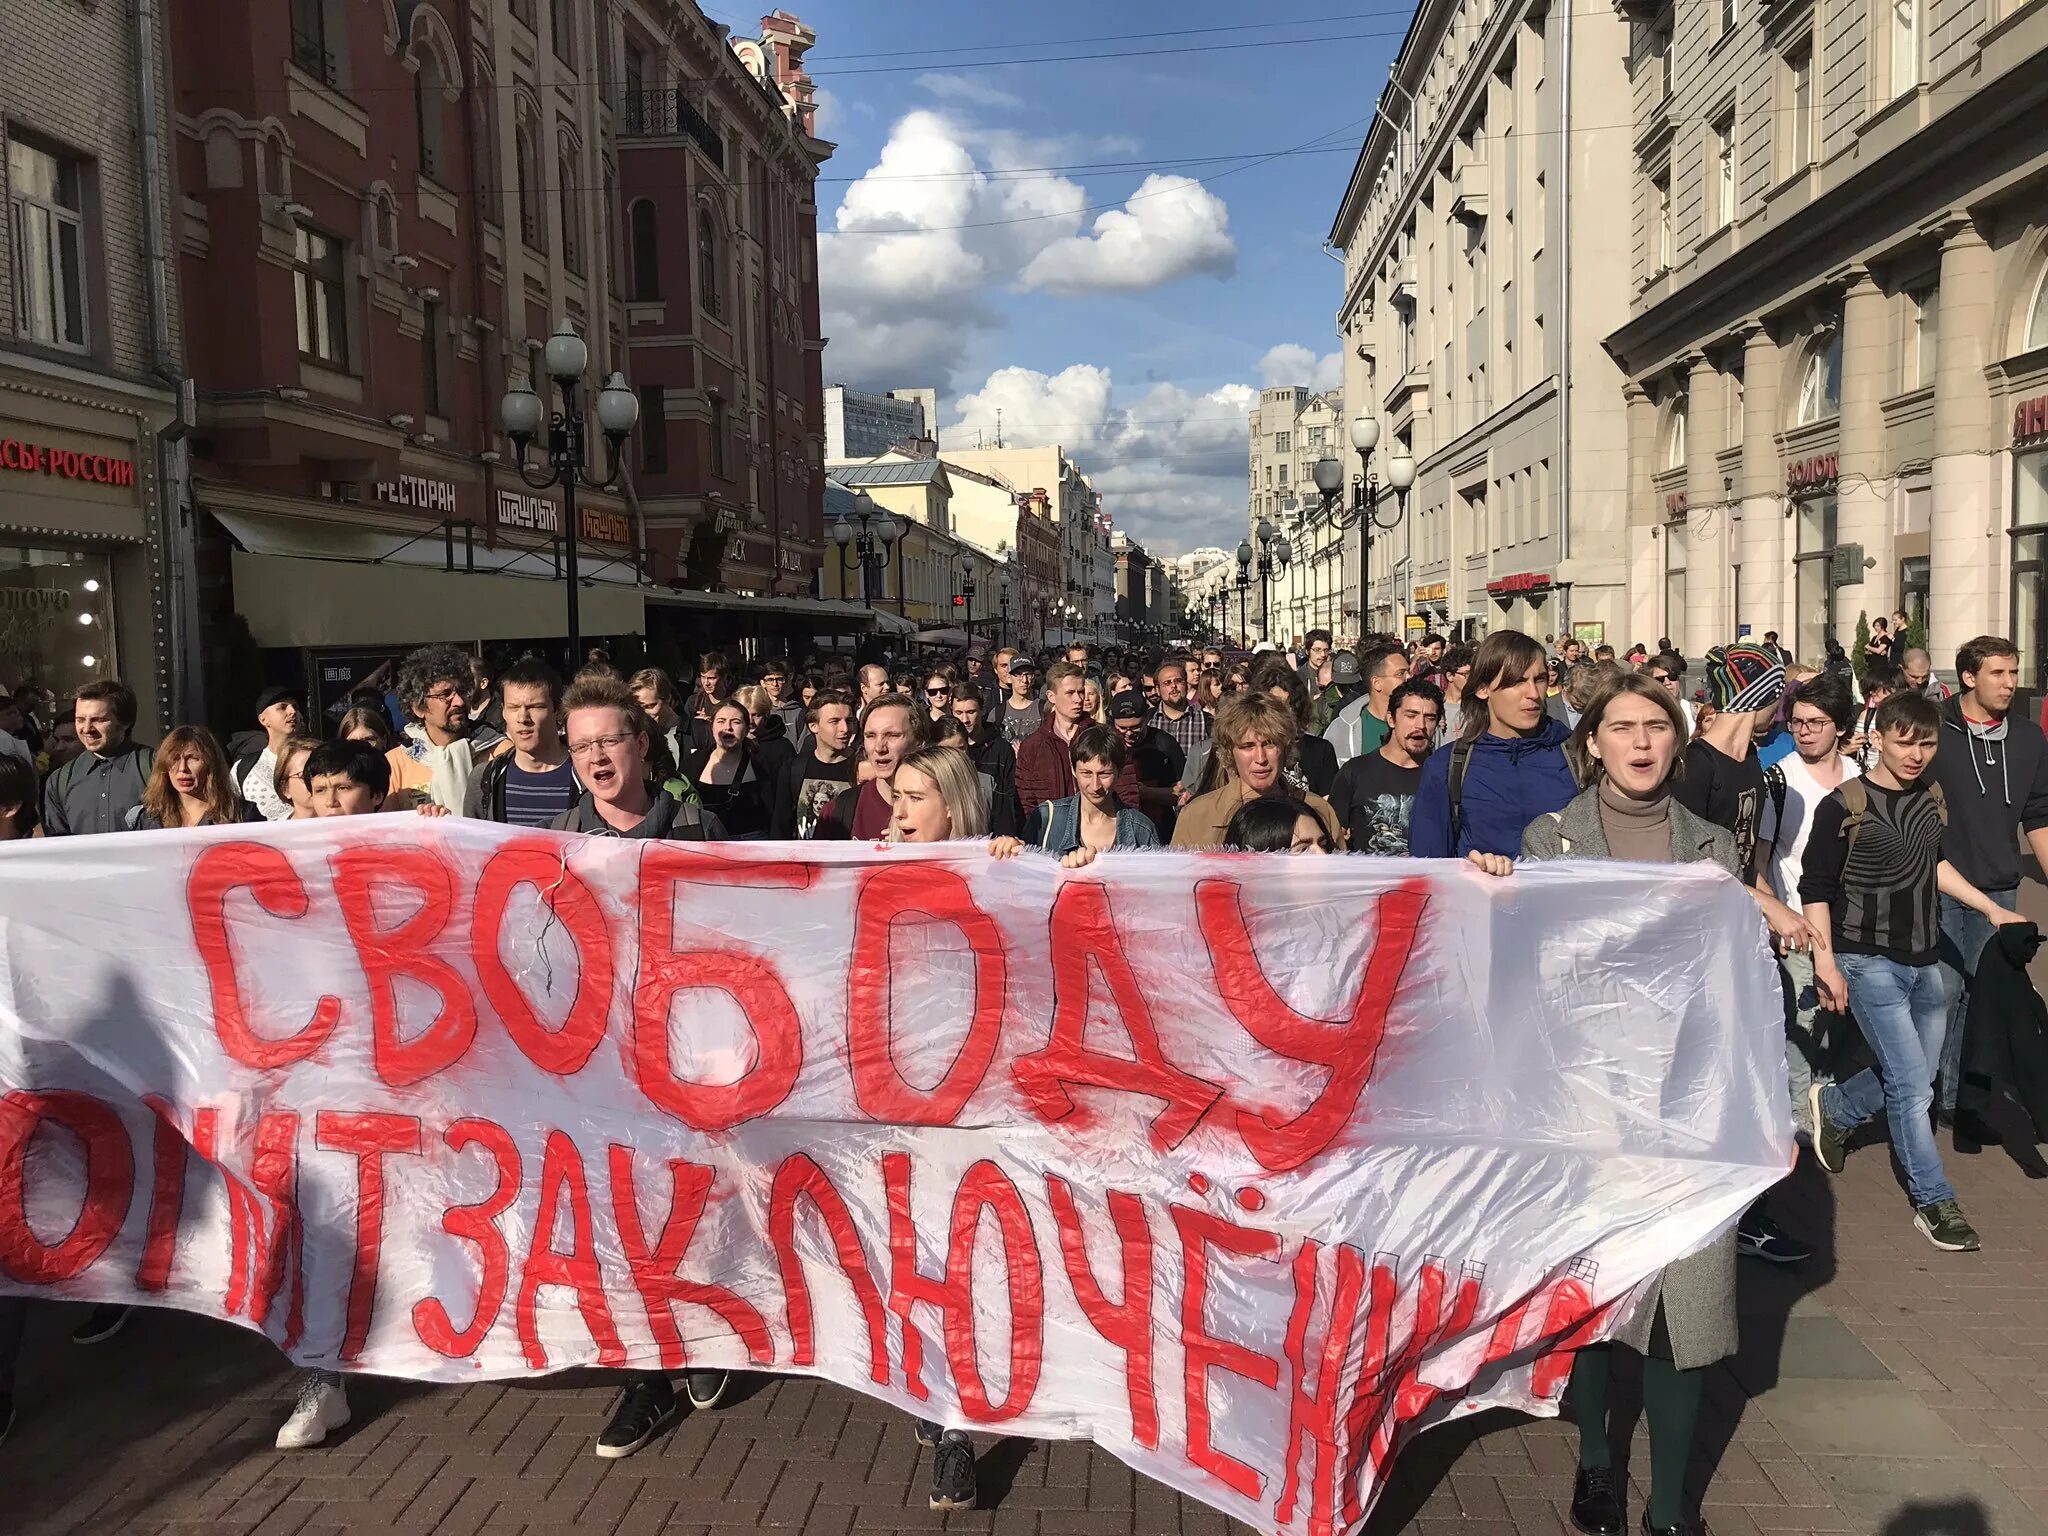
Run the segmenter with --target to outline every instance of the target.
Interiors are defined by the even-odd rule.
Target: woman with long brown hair
[[[158,829],[230,824],[242,822],[245,803],[234,791],[224,753],[211,733],[201,726],[179,726],[168,733],[156,752],[153,770],[133,816],[132,826],[137,829]]]

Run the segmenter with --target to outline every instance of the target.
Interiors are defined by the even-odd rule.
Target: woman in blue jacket
[[[1409,843],[1411,856],[1425,858],[1517,857],[1525,828],[1539,817],[1562,809],[1576,796],[1579,787],[1562,749],[1570,734],[1563,724],[1546,717],[1547,659],[1539,641],[1509,629],[1488,635],[1478,648],[1462,701],[1463,719],[1457,739],[1436,751],[1424,764],[1411,816]]]

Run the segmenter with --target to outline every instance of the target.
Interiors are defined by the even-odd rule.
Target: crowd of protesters
[[[1822,667],[1799,667],[1771,635],[1710,650],[1697,693],[1669,642],[1627,652],[1502,630],[1469,647],[1432,635],[1339,648],[1325,632],[1242,656],[1210,645],[1164,655],[1000,649],[934,665],[815,665],[703,655],[687,680],[593,662],[568,681],[530,658],[490,678],[468,650],[432,644],[414,652],[321,732],[294,691],[273,686],[251,700],[246,731],[228,739],[181,724],[153,748],[135,741],[136,698],[118,681],[95,682],[60,704],[31,687],[0,695],[0,841],[401,811],[628,839],[982,840],[999,859],[1037,851],[1077,868],[1111,851],[1161,847],[1462,860],[1507,879],[1519,860],[1594,859],[1715,864],[1752,893],[1782,968],[1788,1097],[1801,1139],[1824,1170],[1839,1172],[1857,1128],[1882,1116],[1903,1173],[1913,1226],[1939,1250],[1975,1250],[1980,1241],[1943,1173],[1935,1120],[1966,1142],[1996,1139],[1983,1117],[1998,1021],[1973,990],[1980,962],[2005,964],[2036,936],[2015,911],[2023,841],[2048,863],[2048,742],[2014,711],[2017,649],[1987,635],[1960,648],[1951,691],[1899,625],[1874,636],[1856,668],[1836,645]],[[1800,1263],[1812,1248],[1771,1221],[1760,1200],[1723,1239],[1664,1271],[1658,1303],[1620,1343],[1642,1354],[1652,1458],[1647,1532],[1690,1531],[1681,1491],[1706,1367],[1735,1351],[1734,1260]],[[1579,1352],[1569,1401],[1582,1435],[1571,1517],[1596,1536],[1626,1528],[1606,1415],[1610,1345]],[[601,1457],[631,1455],[689,1405],[713,1408],[728,1389],[724,1372],[692,1371],[678,1388],[660,1372],[632,1376],[595,1447]],[[309,1370],[275,1442],[282,1450],[314,1446],[350,1419],[343,1377]],[[932,1507],[974,1506],[975,1452],[961,1429],[919,1424],[933,1455]],[[0,1300],[0,1438],[9,1426],[23,1303]],[[87,1345],[118,1333],[126,1310],[95,1307],[72,1336]]]

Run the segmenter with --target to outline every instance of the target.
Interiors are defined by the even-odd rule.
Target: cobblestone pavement
[[[353,1385],[357,1425],[324,1448],[284,1456],[270,1446],[289,1397],[286,1370],[263,1342],[241,1331],[167,1313],[143,1313],[116,1339],[88,1350],[67,1343],[73,1308],[38,1308],[21,1374],[21,1422],[0,1453],[0,1531],[29,1536],[118,1531],[140,1536],[555,1536],[693,1536],[770,1528],[819,1536],[930,1530],[988,1531],[1011,1536],[1145,1536],[1242,1530],[1085,1445],[982,1441],[986,1509],[942,1518],[924,1507],[929,1469],[904,1417],[858,1394],[808,1380],[754,1378],[722,1409],[692,1416],[633,1459],[602,1463],[590,1453],[613,1391],[589,1376],[451,1390],[369,1379]],[[1881,1145],[1861,1148],[1838,1181],[1807,1168],[1771,1197],[1780,1222],[1822,1244],[1822,1255],[1796,1271],[1743,1263],[1744,1350],[1714,1378],[1697,1478],[1714,1536],[1819,1532],[1893,1536],[2048,1536],[2048,1190],[2000,1148],[1949,1160],[1952,1176],[1987,1242],[1979,1255],[1941,1255],[1917,1236]],[[1565,1426],[1498,1415],[1421,1435],[1406,1450],[1371,1530],[1438,1536],[1550,1536],[1563,1530],[1575,1444]],[[1640,1432],[1630,1462],[1648,1469]]]

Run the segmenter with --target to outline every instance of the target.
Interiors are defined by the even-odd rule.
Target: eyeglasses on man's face
[[[600,752],[609,753],[634,739],[630,734],[604,735],[568,745],[568,752],[572,758],[586,759]]]

